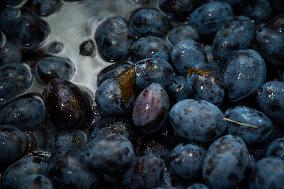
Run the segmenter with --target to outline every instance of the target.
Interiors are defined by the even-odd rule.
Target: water
[[[54,55],[58,56],[67,57],[76,65],[76,73],[72,81],[72,82],[86,87],[94,93],[96,89],[96,76],[102,69],[111,64],[102,60],[97,51],[95,57],[86,57],[79,55],[79,47],[82,42],[87,39],[94,39],[94,35],[96,28],[101,21],[106,18],[112,16],[122,16],[128,19],[132,11],[142,5],[137,4],[130,0],[86,0],[81,3],[71,3],[65,2],[61,10],[55,14],[43,19],[49,23],[51,29],[51,33],[44,45],[43,48],[47,53],[48,45],[53,41],[63,42],[64,46],[63,51]],[[30,91],[35,91],[40,92],[42,89],[36,82]]]

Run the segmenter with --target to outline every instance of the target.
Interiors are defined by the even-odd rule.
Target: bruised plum
[[[170,107],[170,102],[167,93],[160,84],[154,83],[145,88],[141,93],[140,93],[135,102],[133,111],[132,116],[134,124],[144,132],[147,133],[151,133],[155,132],[161,128],[165,122],[168,116],[168,112]]]

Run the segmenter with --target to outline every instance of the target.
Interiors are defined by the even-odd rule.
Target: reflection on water
[[[107,17],[116,15],[125,17],[127,20],[133,10],[140,6],[131,0],[86,0],[82,3],[65,3],[60,12],[43,19],[45,19],[49,24],[51,29],[51,33],[46,42],[43,48],[47,53],[49,43],[53,41],[63,42],[64,46],[63,51],[56,55],[70,58],[76,64],[76,73],[72,81],[75,83],[85,86],[94,92],[96,89],[96,76],[100,70],[110,64],[102,60],[96,51],[96,56],[92,58],[79,55],[79,45],[85,40],[91,38],[93,39],[94,33],[97,26],[100,21]],[[36,85],[30,90],[39,90]]]

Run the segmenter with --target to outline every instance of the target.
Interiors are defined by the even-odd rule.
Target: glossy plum
[[[129,50],[130,45],[133,37],[127,21],[124,18],[120,17],[110,17],[100,23],[95,33],[95,39],[98,49],[100,55],[104,60],[109,61],[117,61],[125,59],[128,56]]]
[[[40,97],[34,96],[24,96],[16,99],[10,102],[6,105],[1,108],[0,111],[0,124],[5,125],[11,125],[16,127],[22,130],[27,129],[33,129],[40,125],[40,124],[44,122],[46,114],[45,107],[43,101]]]
[[[49,161],[48,170],[48,176],[52,181],[54,185],[55,189],[66,188],[83,188],[90,189],[88,188],[96,189],[98,182],[96,175],[86,167],[86,165],[82,162],[78,156],[78,154],[73,152],[74,151],[70,151],[68,152],[59,152],[53,155]]]
[[[26,133],[16,128],[15,127],[2,125],[1,127],[0,125],[0,142],[1,140],[0,147],[0,155],[1,153],[0,160],[0,169],[2,169],[9,166],[9,165],[13,163],[27,153],[29,144],[29,139]]]
[[[227,23],[233,19],[233,12],[231,7],[229,4],[222,2],[215,1],[213,2],[206,3],[200,6],[191,13],[189,19],[189,25],[190,25],[197,30],[197,32],[203,35],[214,35],[217,31],[223,24]]]
[[[99,170],[106,173],[111,172],[119,171],[120,169],[124,168],[131,163],[131,162],[135,156],[134,150],[132,145],[130,141],[126,138],[124,136],[113,134],[112,134],[102,138],[96,138],[90,142],[87,146],[85,151],[84,152],[84,157],[89,164],[90,165],[95,169]]]
[[[10,100],[14,98],[28,90],[32,84],[33,77],[30,69],[26,64],[14,63],[4,65],[0,66],[0,104],[2,105],[6,103]]]
[[[178,43],[173,49],[172,52],[172,60],[174,68],[176,69],[179,74],[184,75],[188,73],[188,70],[196,65],[205,61],[205,54],[203,50],[198,43],[190,39],[188,39]]]
[[[76,85],[68,81],[63,80],[59,79],[52,79],[43,93],[43,97],[46,109],[48,115],[48,119],[55,125],[60,128],[65,129],[70,129],[87,128],[90,123],[92,108],[90,97],[86,92],[82,90]]]
[[[255,26],[253,20],[247,17],[241,16],[240,16],[229,22],[227,23],[217,31],[216,35],[213,42],[213,50],[214,56],[221,59],[225,59],[225,60],[230,57],[233,52],[237,50],[243,50],[249,47],[251,44],[254,38],[255,34]]]
[[[259,53],[254,50],[248,49],[246,50],[241,50],[236,52],[232,55],[228,61],[228,65],[225,71],[224,76],[224,82],[227,89],[230,100],[234,102],[245,98],[255,93],[258,88],[262,86],[266,79],[266,66],[265,62]]]
[[[59,78],[65,80],[71,80],[73,77],[75,73],[75,66],[71,61],[70,59],[53,56],[48,56],[43,58],[42,58],[36,63],[35,68],[35,76],[39,83],[43,84],[47,84],[51,79],[55,78]]]
[[[169,61],[170,57],[169,52],[169,48],[165,42],[160,38],[152,36],[145,36],[147,37],[142,37],[133,42],[133,43],[130,48],[130,52],[132,59],[136,62],[143,59],[148,58],[158,58],[163,59],[167,61]]]
[[[264,84],[261,88],[256,99],[257,103],[258,106],[261,111],[267,115],[272,119],[278,122],[284,123],[284,92],[283,94],[284,88],[284,82],[273,81],[269,81]]]
[[[154,8],[142,8],[135,11],[134,11],[129,20],[130,25],[135,34],[139,36],[143,36],[150,35],[154,36],[161,37],[165,36],[168,31],[170,27],[170,25],[169,21],[166,16],[165,16],[158,10]]]
[[[27,51],[36,50],[41,47],[44,42],[48,36],[50,32],[50,28],[48,24],[43,20],[34,16],[30,15],[26,14],[28,15],[23,15],[21,19],[17,22],[17,24],[15,28],[15,43],[22,49]]]
[[[228,121],[228,134],[229,134],[240,137],[241,138],[248,144],[256,143],[260,143],[265,140],[269,137],[271,133],[273,128],[273,124],[267,116],[261,112],[255,109],[243,106],[237,106],[231,109],[230,109],[225,112],[225,115]]]
[[[195,41],[198,41],[199,39],[199,34],[189,25],[180,25],[175,27],[167,33],[166,39],[167,39],[170,44],[170,45],[174,47],[176,45],[180,42],[184,40],[191,39]]]
[[[186,180],[193,180],[201,177],[202,164],[206,154],[206,151],[201,147],[197,145],[191,144],[186,144],[188,145],[183,144],[179,144],[170,152],[169,163],[169,167],[171,172],[182,178]]]
[[[144,89],[146,87],[152,83],[158,83],[165,88],[169,85],[171,79],[174,75],[174,71],[171,65],[166,61],[161,59],[155,58],[147,58],[149,59],[144,59],[140,61],[139,61],[135,64],[136,78],[136,82],[135,86],[140,90]]]
[[[1,64],[20,63],[22,59],[22,54],[19,48],[14,44],[9,41],[3,32],[0,31],[0,64]]]
[[[227,127],[226,123],[223,119],[224,115],[219,108],[212,104],[206,101],[197,101],[190,99],[186,99],[180,101],[173,106],[169,114],[171,123],[175,131],[179,136],[188,140],[194,140],[203,143],[211,142],[220,136],[225,131]]]

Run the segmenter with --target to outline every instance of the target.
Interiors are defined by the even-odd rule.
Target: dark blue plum
[[[97,89],[95,97],[96,102],[99,107],[100,107],[101,111],[107,114],[114,115],[122,115],[127,113],[131,111],[134,101],[134,94],[132,90],[131,91],[127,91],[125,87],[129,86],[127,85],[123,85],[121,80],[113,79],[107,79],[101,83]],[[132,77],[129,79],[133,80],[130,82],[134,82]]]
[[[225,113],[226,118],[228,122],[228,134],[229,134],[240,137],[241,138],[248,144],[256,143],[260,143],[267,139],[270,135],[272,131],[273,125],[269,118],[266,115],[259,111],[255,109],[244,106],[237,106],[232,109],[228,109]]]
[[[176,75],[172,78],[172,79],[168,87],[167,86],[167,91],[169,95],[173,100],[175,102],[177,102],[184,99],[188,98],[190,94],[191,90],[191,85],[187,78],[187,77]]]
[[[115,63],[108,66],[106,67],[99,72],[99,74],[97,74],[97,86],[98,86],[104,81],[108,79],[115,78],[121,73],[124,71],[125,71],[130,68],[131,68],[131,65],[126,63]]]
[[[169,147],[168,142],[166,137],[160,136],[156,137],[155,135],[154,137],[148,136],[143,136],[136,141],[135,150],[137,156],[152,155],[163,159],[166,160],[168,159]]]
[[[189,25],[190,25],[197,30],[197,32],[203,35],[214,35],[220,27],[226,23],[227,23],[233,19],[233,12],[231,7],[228,3],[221,2],[215,1],[217,2],[210,2],[202,5],[196,9],[192,12],[189,18]]]
[[[152,155],[147,155],[138,158],[133,162],[130,168],[126,173],[124,176],[123,182],[124,186],[125,189],[150,189],[158,186],[162,183],[165,166],[165,162],[161,159]]]
[[[123,60],[127,58],[129,52],[129,48],[133,37],[130,29],[127,22],[124,18],[120,17],[110,17],[112,18],[108,18],[99,24],[98,28],[96,30],[95,35],[95,39],[99,53],[102,58],[107,61],[116,61]]]
[[[256,166],[255,175],[250,183],[249,188],[252,189],[279,189],[283,188],[284,182],[284,160],[281,159],[277,157],[267,157],[260,160],[256,163]]]
[[[260,27],[261,28],[256,31],[256,47],[266,60],[266,61],[272,65],[277,67],[281,67],[284,66],[284,56],[282,52],[284,51],[284,33],[282,32],[281,31],[284,27],[283,28],[275,28],[271,26],[267,25],[264,26]],[[279,32],[278,29],[280,30]]]
[[[46,89],[45,89],[43,93],[43,97],[46,109],[48,116],[48,120],[54,125],[62,129],[78,129],[85,128],[89,127],[91,121],[92,111],[92,106],[91,102],[90,95],[84,91],[76,85],[68,81],[63,80],[59,79],[53,79],[48,85]]]
[[[29,51],[34,50],[36,50],[41,47],[41,46],[50,33],[50,29],[48,24],[45,21],[31,15],[26,14],[19,20],[15,28],[16,31],[15,36],[15,42],[21,49]]]
[[[32,84],[32,80],[33,80],[31,71],[29,67],[27,65],[23,64],[15,63],[10,63],[12,64],[8,64],[0,66],[0,105],[2,105],[12,99],[28,90]]]
[[[28,152],[29,143],[30,143],[29,139],[27,134],[20,130],[14,127],[8,126],[0,126],[0,155],[1,153],[0,160],[0,168],[1,170],[6,167],[13,163],[19,159]]]
[[[170,101],[167,93],[163,87],[159,84],[155,83],[153,83],[147,87],[140,93],[135,102],[132,114],[133,124],[143,132],[148,133],[154,133],[161,129],[165,124],[167,120],[170,107]]]
[[[228,4],[232,7],[235,8],[239,8],[240,4],[241,6],[243,2],[243,0],[206,0],[206,2],[215,1],[223,2]]]
[[[48,52],[52,54],[56,54],[62,52],[64,48],[64,44],[61,42],[57,41],[53,41],[49,43],[48,48]]]
[[[9,7],[17,7],[22,6],[28,1],[26,0],[7,0],[3,1],[6,6]]]
[[[210,64],[206,63],[200,63],[202,64],[198,64],[191,69],[192,74],[190,78],[191,88],[191,95],[194,99],[199,100],[204,100],[218,106],[222,104],[223,100],[224,100],[225,92],[222,85],[221,84],[220,78],[219,78],[221,74],[217,64],[211,63]]]
[[[152,83],[158,83],[164,87],[165,89],[170,83],[170,79],[174,76],[174,72],[172,66],[166,61],[162,59],[154,58],[149,58],[140,61],[135,64],[136,76],[136,87],[140,90],[144,89],[146,87]]]
[[[0,31],[0,64],[4,64],[17,63],[21,62],[22,58],[22,54],[19,48],[14,44],[9,41],[8,40],[4,34],[4,33]]]
[[[147,36],[151,35],[154,36],[161,37],[165,36],[168,31],[170,27],[170,25],[169,21],[166,16],[165,16],[158,10],[154,8],[141,8],[133,12],[129,20],[130,25],[135,34],[139,36]]]
[[[227,127],[226,123],[223,119],[224,115],[219,108],[212,104],[206,101],[197,101],[190,99],[186,99],[181,101],[180,101],[173,106],[170,112],[169,117],[170,115],[170,120],[175,131],[179,136],[188,140],[192,140],[197,141],[203,143],[211,142],[220,136],[225,131]]]
[[[197,183],[196,183],[194,184],[193,184],[186,188],[187,189],[209,189],[206,185]]]
[[[22,18],[22,14],[20,9],[6,7],[1,13],[0,18],[0,28],[3,30],[5,34],[9,35],[13,35],[17,32],[16,31],[15,29],[18,23]]]
[[[166,37],[166,38],[170,44],[170,45],[174,47],[176,45],[180,42],[184,40],[191,39],[197,41],[199,40],[199,35],[191,26],[187,25],[182,25],[175,27],[171,30],[168,33]]]
[[[245,50],[241,50],[236,52],[229,58],[227,67],[224,74],[224,82],[227,89],[228,95],[231,101],[235,102],[250,96],[255,93],[258,88],[262,86],[266,79],[266,66],[265,62],[261,56],[258,52],[250,49]]]
[[[87,144],[88,139],[86,133],[82,131],[78,130],[75,130],[71,131],[64,131],[59,133],[56,139],[54,149],[55,153],[56,151],[73,150],[79,150],[77,151],[84,149]]]
[[[216,35],[213,42],[213,52],[215,57],[225,60],[230,57],[233,52],[237,50],[243,50],[249,47],[254,38],[255,34],[255,26],[253,20],[247,17],[242,16],[238,16],[240,17],[237,17],[233,20],[227,23],[217,31]]]
[[[43,152],[44,153],[39,152],[39,153],[32,154],[17,161],[7,168],[4,172],[2,176],[2,182],[5,187],[12,189],[16,188],[21,178],[23,178],[27,176],[27,175],[36,174],[46,175],[47,173],[48,161],[50,157],[50,154]]]
[[[189,180],[190,181],[201,177],[203,160],[204,160],[206,153],[206,151],[201,147],[197,145],[191,144],[186,144],[188,145],[183,144],[179,144],[170,152],[169,161],[169,168],[172,173],[176,175],[185,180]]]
[[[278,122],[284,123],[284,92],[283,94],[284,88],[284,82],[272,81],[268,81],[270,82],[265,83],[260,90],[256,99],[257,100],[257,104],[260,110],[274,120]]]
[[[250,161],[250,156],[248,152],[247,148],[245,144],[241,138],[230,135],[226,135],[218,139],[212,144],[210,146],[208,150],[204,161],[203,168],[203,177],[208,184],[212,189],[225,189],[234,188],[240,184],[246,177],[246,173],[249,167]]]
[[[145,36],[147,37],[142,37],[133,42],[133,43],[130,48],[130,52],[132,60],[136,62],[143,59],[148,58],[159,58],[168,61],[170,60],[169,49],[169,48],[165,42],[160,38],[152,36]]]
[[[193,75],[195,76],[191,77],[192,87],[192,97],[197,100],[204,100],[209,102],[213,104],[218,106],[222,104],[224,99],[225,93],[224,89],[218,84],[214,78],[200,75]]]
[[[90,166],[95,169],[106,173],[115,172],[129,165],[133,159],[134,159],[135,155],[132,143],[125,137],[121,135],[112,134],[102,138],[97,138],[89,142],[84,153],[84,157]]]
[[[133,125],[132,121],[125,118],[113,117],[103,117],[98,125],[97,124],[90,134],[89,141],[90,141],[96,138],[103,138],[111,134],[118,134],[123,136],[129,139],[131,139],[131,138],[133,134]]]
[[[59,152],[53,155],[50,160],[49,162],[48,169],[48,176],[52,181],[56,189],[71,188],[77,189],[81,188],[85,188],[87,189],[92,188],[96,189],[98,184],[98,180],[95,174],[87,168],[83,161],[80,160],[77,153],[72,152],[74,151],[70,151],[68,152]]]
[[[93,40],[85,40],[87,41],[83,41],[80,45],[79,47],[80,53],[80,55],[85,56],[93,57],[95,56],[95,52],[96,48],[95,44]]]
[[[159,0],[159,8],[169,17],[173,20],[178,21],[182,21],[186,20],[187,17],[190,12],[195,8],[198,3],[200,3],[200,0]]]
[[[178,73],[182,75],[186,75],[187,74],[189,69],[200,63],[205,62],[205,54],[203,50],[198,43],[190,39],[188,39],[178,43],[173,49],[172,52],[172,60],[174,68],[176,69]]]
[[[30,0],[27,6],[28,6],[33,14],[37,16],[46,17],[51,15],[59,11],[61,8],[63,4],[60,0]]]
[[[284,138],[279,138],[275,140],[268,146],[266,153],[266,156],[274,156],[282,158],[284,161]]]
[[[247,16],[254,20],[258,23],[262,22],[268,19],[272,11],[271,4],[270,6],[269,0],[256,0],[252,1],[248,1],[248,2],[245,6],[245,7],[243,11],[243,15]]]
[[[31,175],[26,175],[20,179],[19,183],[17,185],[16,189],[54,189],[52,182],[49,178],[43,175],[35,174],[29,174]]]
[[[36,63],[35,68],[35,76],[38,82],[42,84],[47,84],[51,79],[55,78],[59,78],[65,80],[71,80],[73,77],[75,73],[75,66],[71,61],[70,59],[66,58],[51,56],[46,57],[42,58]]]
[[[20,97],[10,102],[6,105],[1,108],[0,111],[0,124],[5,125],[11,125],[23,130],[26,129],[33,129],[40,125],[45,119],[45,107],[43,102],[41,98],[40,97],[32,96],[28,96],[26,97]]]

